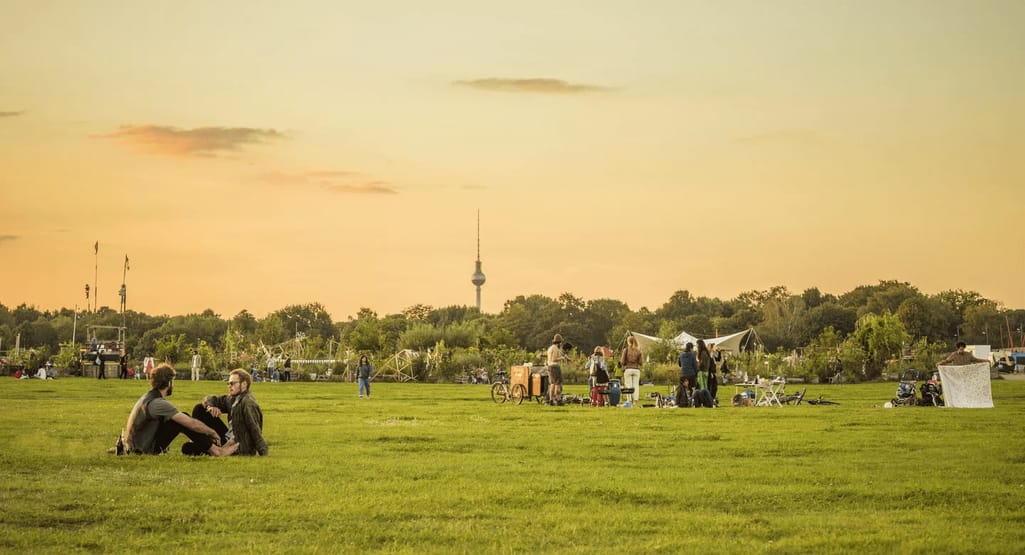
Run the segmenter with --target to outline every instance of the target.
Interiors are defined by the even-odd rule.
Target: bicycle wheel
[[[517,405],[522,404],[523,400],[527,397],[527,392],[525,387],[521,384],[517,384],[512,387],[511,395],[511,399],[513,403]]]
[[[500,404],[505,402],[508,399],[509,393],[505,383],[497,383],[492,386],[491,390],[491,394],[492,400],[496,403]]]

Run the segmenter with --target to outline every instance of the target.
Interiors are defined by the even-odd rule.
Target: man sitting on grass
[[[227,383],[228,387],[228,395],[217,396],[213,395],[207,396],[201,404],[197,404],[193,409],[192,416],[218,432],[224,446],[235,448],[234,455],[268,455],[268,446],[262,435],[263,414],[250,389],[253,379],[249,373],[241,368],[230,371]],[[208,452],[210,439],[205,437],[200,440],[183,445],[182,452],[189,455],[198,455]],[[227,412],[230,426],[226,426],[219,416]]]
[[[125,453],[146,454],[161,454],[167,452],[170,443],[182,432],[194,442],[206,440],[209,445],[207,453],[216,456],[232,455],[238,446],[220,446],[220,437],[216,431],[205,424],[177,410],[166,398],[172,395],[175,372],[171,365],[163,364],[154,370],[150,378],[151,390],[142,396],[133,407],[122,437],[123,446]]]

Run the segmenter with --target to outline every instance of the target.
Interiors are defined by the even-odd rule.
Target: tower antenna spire
[[[481,310],[481,288],[487,279],[482,271],[482,264],[480,258],[480,213],[478,208],[477,213],[477,257],[475,265],[475,271],[472,277],[471,282],[476,286],[476,306],[479,313]]]

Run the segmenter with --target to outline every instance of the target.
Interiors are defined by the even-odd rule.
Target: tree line
[[[267,352],[316,359],[336,359],[335,370],[344,371],[348,361],[366,353],[380,365],[399,351],[435,354],[435,362],[423,357],[414,369],[420,376],[447,379],[476,368],[492,369],[529,361],[535,362],[557,332],[584,354],[600,344],[620,350],[629,331],[669,339],[684,331],[699,337],[713,337],[753,328],[761,342],[759,353],[747,357],[766,357],[773,365],[789,365],[789,374],[824,377],[839,367],[852,379],[872,379],[896,363],[927,365],[959,339],[969,344],[1022,345],[1025,309],[1008,309],[974,291],[951,290],[928,296],[907,282],[882,281],[833,296],[813,287],[796,295],[783,286],[745,292],[730,300],[694,296],[687,290],[676,291],[660,308],[631,310],[626,303],[612,299],[585,300],[566,292],[556,298],[539,295],[518,296],[507,301],[498,314],[481,313],[469,306],[434,307],[418,304],[382,317],[368,307],[342,321],[335,321],[320,303],[287,306],[259,319],[246,310],[226,319],[209,309],[199,314],[154,316],[129,310],[123,314],[104,307],[93,313],[76,313],[72,310],[41,311],[24,304],[12,309],[0,304],[0,351],[12,351],[17,337],[23,351],[20,362],[29,367],[49,359],[62,368],[72,365],[89,325],[124,326],[127,331],[125,345],[132,361],[150,354],[175,363],[186,363],[193,349],[199,350],[208,371],[216,372],[235,367],[263,367]],[[648,378],[672,376],[676,348],[665,343],[649,351]]]

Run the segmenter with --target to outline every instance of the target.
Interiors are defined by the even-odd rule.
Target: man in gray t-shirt
[[[166,452],[170,444],[178,434],[183,433],[193,441],[201,440],[205,435],[214,440],[208,453],[215,456],[226,456],[233,453],[237,445],[220,447],[220,437],[217,432],[205,424],[179,411],[166,398],[172,394],[175,374],[173,368],[165,364],[154,369],[150,378],[152,389],[141,397],[134,406],[131,412],[122,437],[125,452],[140,454],[160,454]]]

